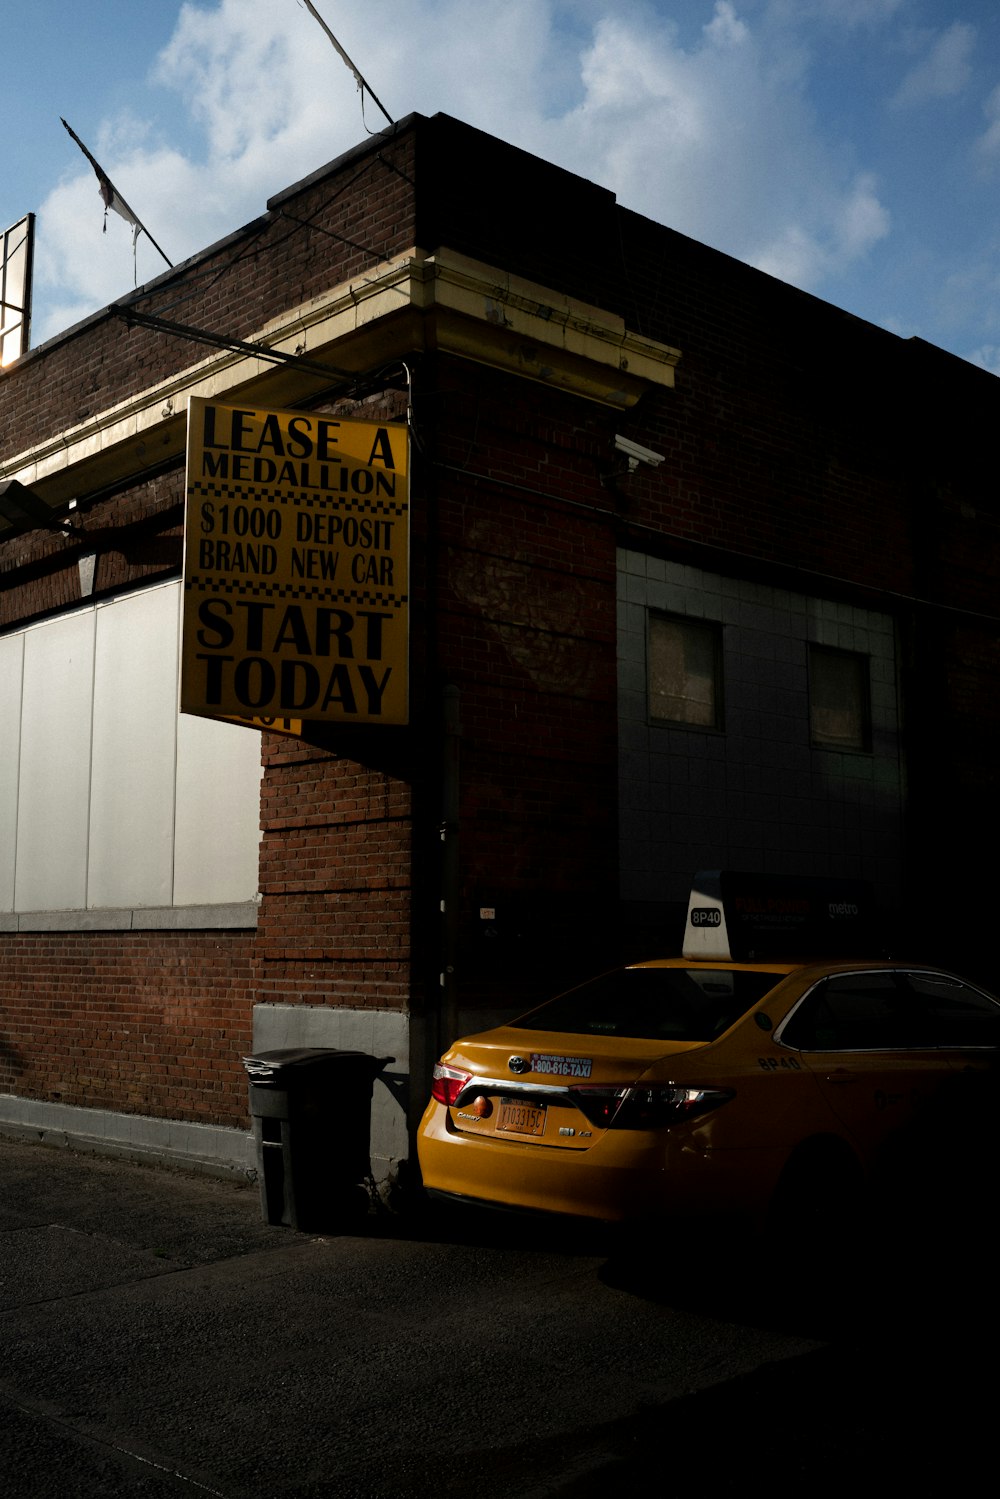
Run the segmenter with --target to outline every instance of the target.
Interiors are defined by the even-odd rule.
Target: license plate
[[[519,1100],[501,1099],[499,1103],[496,1125],[497,1132],[506,1132],[534,1136],[540,1136],[544,1133],[546,1112],[545,1106],[536,1106],[525,1103]]]

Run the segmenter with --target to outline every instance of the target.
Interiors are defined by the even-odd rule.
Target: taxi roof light
[[[683,948],[683,957],[694,961],[745,962],[851,956],[860,950],[878,950],[873,890],[866,882],[836,878],[768,875],[725,870],[701,870],[695,875],[689,897]]]

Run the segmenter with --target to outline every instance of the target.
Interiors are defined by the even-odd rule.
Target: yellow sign
[[[192,397],[189,410],[181,710],[203,716],[233,718],[262,727],[276,720],[403,725],[408,715],[408,618],[409,494],[407,429],[403,425],[339,420],[315,413],[236,407]]]
[[[230,721],[249,727],[265,730],[294,737],[301,737],[303,733],[303,720],[284,717],[273,718],[267,717],[234,717]]]

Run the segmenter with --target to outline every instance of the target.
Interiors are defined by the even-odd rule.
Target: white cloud
[[[719,47],[738,46],[748,40],[749,36],[748,28],[737,16],[734,5],[728,0],[717,0],[713,18],[704,28],[705,34],[713,44]]]
[[[907,75],[896,92],[892,102],[897,107],[910,107],[961,94],[972,76],[972,58],[976,40],[976,28],[958,20],[935,38],[923,58]]]
[[[753,262],[758,268],[785,281],[806,288],[825,278],[834,278],[889,234],[890,227],[889,214],[878,199],[873,180],[868,174],[861,174],[845,195],[839,196],[830,203],[825,216],[818,216],[825,232],[811,235],[801,224],[789,224],[779,237],[755,256]]]
[[[992,164],[1000,160],[1000,84],[990,94],[984,106],[984,113],[989,123],[985,132],[979,138],[976,144],[977,151],[985,163]]]
[[[1000,376],[1000,345],[984,345],[965,356],[969,362],[982,368],[995,375]]]
[[[695,49],[683,50],[669,26],[653,36],[620,19],[604,18],[581,65],[585,96],[575,110],[539,133],[552,156],[614,189],[622,203],[808,289],[842,272],[888,232],[888,214],[879,201],[873,175],[845,173],[826,146],[805,97],[807,57],[794,37],[785,41],[771,33],[764,44],[723,0]]]
[[[975,335],[985,348],[987,341],[996,341],[1000,335],[1000,262],[997,239],[994,234],[993,242],[963,255],[943,277],[936,291],[934,310],[939,323],[949,329],[975,328]]]
[[[686,48],[670,15],[641,0],[497,0],[470,13],[469,0],[382,0],[377,11],[333,11],[320,0],[321,12],[391,114],[447,112],[612,188],[623,204],[813,290],[863,257],[887,233],[888,219],[872,175],[843,166],[808,105],[809,55],[796,28],[775,25],[759,7],[745,14],[737,0],[719,0]],[[164,115],[158,130],[109,119],[100,138],[102,165],[173,260],[179,260],[261,213],[268,196],[320,167],[385,122],[369,98],[363,115],[355,82],[308,11],[288,0],[187,0],[152,78],[175,97],[174,122]],[[101,207],[91,169],[84,165],[51,193],[39,212],[39,271],[56,303],[40,336],[54,333],[70,305],[82,313],[107,304],[132,286],[132,252],[127,226],[117,223],[100,236]],[[851,23],[890,13],[897,0],[850,0]],[[157,274],[163,266],[140,237],[139,280]]]

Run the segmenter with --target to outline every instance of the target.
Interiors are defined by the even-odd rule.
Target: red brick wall
[[[80,556],[97,553],[93,591],[96,599],[179,573],[183,561],[184,473],[179,466],[172,471],[135,485],[103,501],[84,518],[70,520],[83,534],[57,536],[47,532],[33,532],[0,546],[0,630],[20,627],[44,615],[81,604],[78,564]]]
[[[311,187],[276,201],[275,212],[223,242],[194,266],[163,274],[145,296],[129,301],[137,310],[233,339],[250,338],[273,316],[371,268],[413,244],[412,136],[403,136],[396,142],[367,145],[335,178],[322,177]],[[0,377],[0,458],[14,454],[189,366],[205,349],[185,338],[128,324],[120,317],[101,312],[90,319],[82,336],[52,340]]]
[[[266,738],[264,789],[262,794],[261,913],[256,945],[258,968],[256,999],[268,1003],[339,1004],[369,1008],[406,1009],[410,987],[411,818],[413,797],[405,773],[335,757],[294,740],[272,735]]]
[[[461,726],[461,985],[465,1002],[524,1005],[569,978],[617,956],[617,800],[615,547],[613,505],[599,478],[614,418],[599,408],[487,370],[444,364],[432,370],[437,400],[421,427],[427,455],[427,508],[437,568],[427,584],[434,597],[429,648],[437,680],[459,687]],[[480,921],[480,907],[496,908],[495,922]]]
[[[43,933],[0,937],[0,1091],[65,1104],[241,1127],[246,1124],[246,1076],[239,1057],[250,1049],[253,987],[253,937],[249,932]]]

